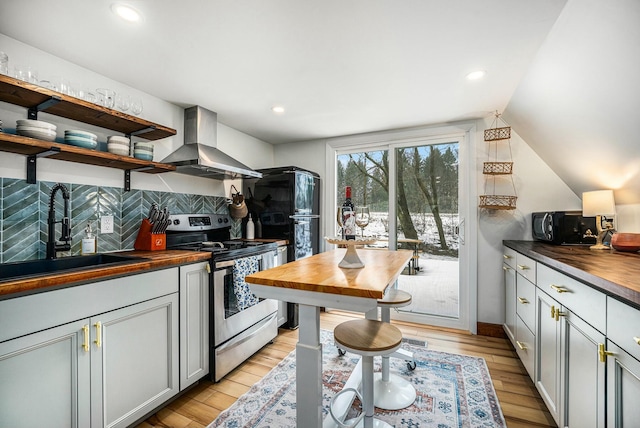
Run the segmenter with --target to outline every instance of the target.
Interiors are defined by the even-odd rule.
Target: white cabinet
[[[89,346],[89,320],[85,319],[0,343],[0,426],[20,428],[42,427],[81,428],[90,426],[90,359],[89,350],[84,350],[82,346]],[[83,328],[88,332],[86,339]]]
[[[153,410],[178,392],[178,268],[167,269],[0,301],[0,374],[0,426],[23,427],[41,426],[54,427],[126,427]]]
[[[538,351],[535,362],[536,368],[536,374],[534,378],[534,383],[553,418],[558,423],[560,417],[561,387],[560,347],[561,342],[560,331],[561,324],[555,318],[555,311],[559,306],[558,302],[538,289],[535,304],[538,321],[536,328],[536,334],[537,342],[536,347]]]
[[[210,271],[208,262],[204,262],[180,267],[180,391],[191,385],[209,373],[210,343],[209,333],[210,322],[209,309],[210,305],[209,296]]]
[[[615,299],[607,297],[607,316],[608,338],[606,346],[607,374],[607,422],[609,428],[620,428],[636,426],[640,420],[640,363],[640,311]]]
[[[516,252],[510,248],[504,247],[503,250],[503,274],[505,289],[505,320],[504,329],[508,337],[515,346],[516,304],[516,273],[515,268],[516,260]]]

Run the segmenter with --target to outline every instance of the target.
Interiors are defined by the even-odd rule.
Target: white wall
[[[0,33],[0,50],[8,54],[10,70],[16,65],[31,66],[37,69],[41,79],[60,75],[77,86],[92,90],[102,86],[119,92],[140,96],[143,101],[144,109],[140,117],[176,129],[178,135],[154,141],[154,160],[160,161],[183,143],[183,108],[66,61],[4,35]],[[122,170],[47,159],[38,159],[37,180],[90,184],[123,188],[124,175]],[[131,187],[135,189],[153,190],[207,195],[228,196],[230,184],[219,180],[206,179],[176,173],[150,174],[132,172]],[[218,122],[218,148],[252,168],[273,167],[273,146]],[[115,132],[40,112],[39,119],[58,125],[58,137],[64,137],[64,129],[80,129],[95,133],[102,142]],[[0,177],[26,178],[25,156],[0,152]],[[0,102],[0,117],[6,131],[14,132],[16,120],[26,118],[26,109]]]

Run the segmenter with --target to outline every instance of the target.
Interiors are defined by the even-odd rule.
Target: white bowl
[[[122,148],[123,147],[128,149],[131,146],[127,143],[125,143],[113,141],[108,141],[107,144],[110,145],[118,146]]]
[[[57,128],[57,126],[50,123],[38,120],[24,119],[22,120],[17,120],[16,122],[18,126],[31,126],[43,129],[42,128],[55,131]]]
[[[65,136],[65,143],[75,146],[90,149],[95,149],[97,146],[97,141],[89,138],[76,137],[72,136]]]
[[[134,148],[138,149],[142,149],[153,150],[154,145],[153,143],[145,142],[137,142],[135,143],[134,144]]]
[[[130,142],[129,138],[120,136],[109,136],[107,140],[110,143],[115,143],[126,144],[127,146],[131,143]]]
[[[56,135],[55,131],[33,131],[23,130],[17,129],[17,134],[19,135],[26,136],[32,138],[39,139],[51,142],[55,141]]]
[[[122,145],[115,146],[111,145],[110,144],[106,150],[110,153],[115,154],[123,156],[129,156],[129,150],[126,148],[122,148],[121,149]]]

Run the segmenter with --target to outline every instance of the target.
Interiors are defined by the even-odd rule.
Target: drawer
[[[607,302],[605,294],[583,283],[573,279],[563,274],[544,265],[538,264],[538,287],[558,301],[562,305],[603,333],[607,330]]]
[[[530,330],[535,331],[535,292],[536,288],[534,284],[533,284],[525,278],[517,275],[516,284],[516,312],[521,319],[527,326]]]
[[[607,297],[607,338],[632,355],[640,361],[640,311],[611,297]]]
[[[514,250],[505,246],[503,248],[503,262],[510,267],[514,269],[516,268],[516,260],[517,252]]]
[[[528,328],[519,317],[516,317],[516,351],[519,357],[532,380],[535,378],[534,376],[535,336]]]
[[[518,273],[526,278],[535,285],[536,283],[536,262],[532,259],[517,252],[516,257],[516,269]]]

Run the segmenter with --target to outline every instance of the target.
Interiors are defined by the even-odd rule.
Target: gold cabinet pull
[[[95,323],[94,326],[96,329],[96,339],[94,342],[99,349],[101,346],[101,329],[102,325],[99,321]]]
[[[512,269],[506,266],[503,266],[503,270],[506,271],[508,271]]]
[[[89,352],[90,350],[90,330],[89,325],[85,325],[82,327],[83,333],[83,342],[82,347],[85,352]]]
[[[522,304],[528,304],[529,302],[526,298],[520,297],[518,297],[518,301]]]
[[[554,305],[551,305],[551,318],[555,318],[555,313],[556,309]]]
[[[516,341],[516,345],[518,346],[520,350],[526,350],[527,348],[525,344],[519,341]]]
[[[550,287],[558,293],[564,293],[570,291],[564,287],[551,284]]]
[[[504,259],[508,259],[507,260],[512,258],[512,257],[506,254],[504,254],[503,257]]]
[[[556,308],[555,311],[554,317],[556,321],[559,321],[559,318],[562,316],[566,316],[566,313],[562,312],[561,313],[559,308]]]
[[[207,273],[211,273],[211,269],[209,263],[207,263],[206,262],[205,269]]]
[[[529,268],[528,266],[524,265],[517,265],[517,267],[521,270],[528,270]]]
[[[635,342],[639,345],[640,345],[640,337],[636,337],[634,336],[633,338]]]
[[[606,362],[606,357],[608,356],[612,356],[616,355],[612,352],[608,351],[605,350],[605,345],[603,344],[598,344],[598,353],[600,362]]]

